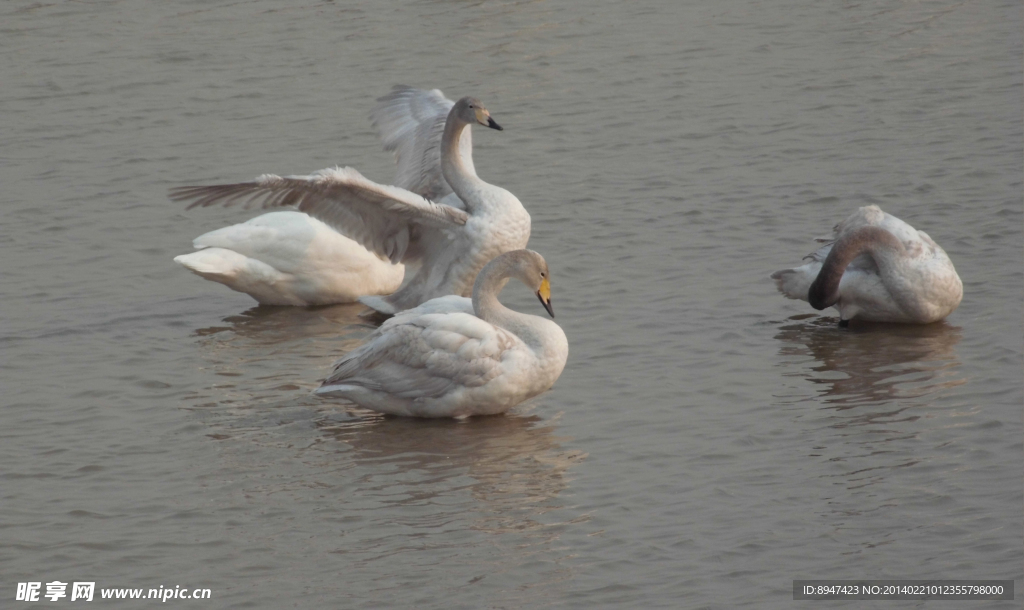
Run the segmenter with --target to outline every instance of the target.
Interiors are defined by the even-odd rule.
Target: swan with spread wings
[[[269,208],[295,206],[298,210],[320,220],[379,256],[419,269],[398,291],[385,296],[363,296],[359,301],[388,316],[433,298],[450,294],[469,296],[476,275],[494,256],[525,247],[530,236],[530,216],[515,195],[478,177],[473,164],[470,125],[477,124],[502,130],[479,100],[467,96],[452,104],[439,90],[426,91],[400,86],[381,99],[371,116],[388,150],[395,153],[398,163],[396,185],[384,185],[371,181],[351,167],[328,168],[303,176],[262,175],[254,181],[234,184],[172,188],[171,199],[194,202],[188,207],[239,204]]]

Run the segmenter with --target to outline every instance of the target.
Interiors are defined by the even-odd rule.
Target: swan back
[[[193,245],[199,251],[177,257],[175,261],[204,278],[222,283],[234,290],[248,294],[262,304],[304,306],[351,302],[364,295],[383,294],[394,291],[402,282],[404,270],[402,265],[392,265],[318,220],[300,212],[282,211],[268,213],[239,224],[212,231],[195,239]]]

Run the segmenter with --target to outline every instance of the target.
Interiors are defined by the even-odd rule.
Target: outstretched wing
[[[429,91],[398,85],[387,95],[378,99],[378,103],[371,112],[370,118],[384,144],[384,149],[395,154],[397,163],[396,185],[435,201],[440,200],[453,192],[441,172],[441,142],[447,116],[454,104],[437,89]],[[475,173],[472,160],[472,144],[470,130],[467,126],[460,139],[460,153],[467,171]]]
[[[279,176],[266,174],[251,182],[221,185],[180,187],[170,190],[170,198],[177,201],[193,201],[189,208],[222,204],[229,207],[240,203],[247,207],[257,205],[263,208],[292,206],[322,221],[376,253],[395,262],[413,262],[423,255],[423,249],[418,246],[421,236],[431,236],[436,239],[446,232],[464,225],[469,217],[465,212],[451,206],[435,203],[407,190],[370,181],[352,167],[321,170],[307,176]]]

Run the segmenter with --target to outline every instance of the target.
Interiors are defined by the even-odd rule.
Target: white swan
[[[383,262],[358,244],[302,212],[283,211],[268,213],[243,223],[207,233],[194,240],[193,245],[199,252],[178,256],[174,260],[204,278],[222,283],[237,291],[247,293],[262,304],[308,306],[353,302],[361,296],[389,294],[398,289],[404,276],[404,265]],[[437,90],[425,91],[397,85],[390,94],[379,99],[370,116],[387,150],[394,152],[398,163],[395,184],[425,197],[440,200],[461,209],[466,208],[443,179],[440,146],[446,117],[454,103]],[[472,144],[468,128],[460,140],[460,151],[465,162],[472,168]]]
[[[423,417],[455,417],[497,414],[549,389],[561,374],[568,356],[568,342],[562,329],[550,320],[509,310],[499,302],[497,296],[509,278],[517,278],[534,290],[551,317],[549,271],[543,256],[529,250],[517,250],[500,255],[483,268],[474,283],[472,300],[457,296],[440,297],[403,312],[385,322],[367,342],[340,360],[316,394],[346,398],[364,407],[387,414]]]
[[[925,233],[872,205],[861,208],[834,228],[834,237],[827,244],[805,258],[812,261],[800,267],[778,271],[771,275],[780,290],[786,297],[808,301],[818,311],[834,305],[840,312],[840,326],[845,326],[854,318],[877,322],[930,323],[943,319],[956,309],[962,298],[962,283],[945,251]]]
[[[193,241],[196,252],[178,256],[174,260],[203,278],[222,283],[234,290],[248,294],[262,304],[273,305],[311,306],[353,302],[363,295],[387,294],[397,289],[403,280],[405,266],[384,260],[329,227],[322,222],[301,212],[279,211],[261,215],[248,221],[206,233]]]
[[[359,300],[382,313],[393,314],[440,295],[468,295],[477,272],[496,255],[526,246],[530,232],[530,216],[516,197],[504,189],[484,182],[474,173],[468,127],[472,122],[501,130],[481,102],[468,96],[453,104],[441,124],[437,110],[449,102],[437,91],[426,92],[400,87],[384,98],[372,115],[388,149],[396,152],[399,165],[397,186],[386,186],[370,181],[350,167],[321,170],[307,176],[264,175],[249,183],[172,188],[171,199],[194,201],[190,207],[218,204],[259,203],[265,208],[294,205],[394,263],[419,264],[419,270],[401,289],[385,297],[366,296]],[[418,190],[435,199],[428,199],[409,188]],[[432,145],[440,132],[440,147]]]

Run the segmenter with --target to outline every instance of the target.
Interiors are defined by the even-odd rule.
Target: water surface
[[[1013,578],[1022,589],[1022,249],[1021,10],[1017,2],[593,2],[352,2],[14,2],[2,7],[0,89],[7,125],[0,164],[5,229],[0,236],[0,347],[2,351],[0,596],[13,600],[16,582],[95,580],[98,587],[209,587],[212,607],[677,608],[790,608],[793,578]],[[310,395],[333,361],[372,331],[357,307],[268,308],[186,272],[171,261],[200,233],[255,216],[239,209],[186,210],[165,198],[169,187],[349,165],[382,182],[393,170],[366,117],[375,100],[397,82],[482,98],[506,131],[476,133],[476,165],[481,176],[516,193],[534,217],[531,243],[551,265],[555,307],[572,346],[568,366],[554,389],[504,416],[457,422],[390,419]],[[778,296],[768,274],[797,263],[839,219],[872,203],[926,231],[948,251],[965,283],[965,301],[944,323],[918,328],[865,325],[838,330],[834,315]],[[521,311],[544,314],[528,291],[511,285],[502,298]],[[916,602],[836,603],[844,607],[920,607]]]

